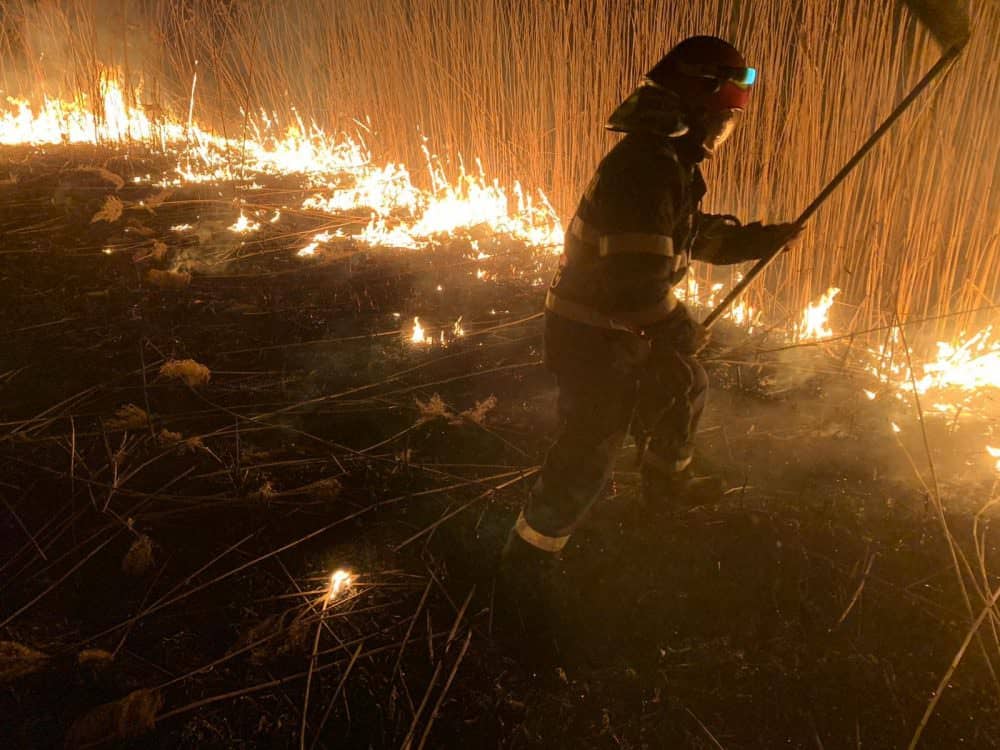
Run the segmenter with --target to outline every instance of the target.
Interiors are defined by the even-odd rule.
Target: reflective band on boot
[[[569,535],[556,537],[544,535],[530,526],[522,512],[519,516],[515,524],[514,529],[518,536],[524,541],[540,550],[552,553],[556,553],[562,550],[570,539]]]

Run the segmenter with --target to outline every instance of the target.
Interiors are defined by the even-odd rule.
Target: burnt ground
[[[972,622],[946,541],[918,423],[906,404],[867,402],[860,389],[870,386],[835,345],[773,353],[775,340],[721,329],[706,354],[715,390],[700,435],[699,467],[723,475],[730,489],[722,503],[653,514],[638,507],[632,448],[626,448],[612,485],[553,573],[539,584],[546,606],[521,612],[493,579],[494,560],[553,430],[554,384],[541,366],[541,293],[553,259],[483,231],[424,252],[361,248],[346,241],[308,262],[293,255],[320,228],[355,227],[368,217],[331,218],[285,209],[281,221],[247,237],[228,232],[239,196],[261,221],[302,195],[295,182],[239,192],[233,185],[185,187],[151,210],[137,204],[160,191],[130,177],[158,170],[156,158],[59,149],[43,154],[8,150],[0,190],[0,533],[0,741],[4,747],[274,748],[299,746],[304,706],[308,747],[905,748]],[[981,588],[995,588],[996,549],[989,531],[992,475],[982,450],[984,425],[927,420],[927,431],[944,518],[954,537],[974,615],[982,608]],[[927,725],[921,747],[1000,747],[997,689],[984,653],[998,664],[990,620],[965,653]],[[160,373],[164,362],[191,358],[211,368],[210,382],[191,386]],[[351,588],[324,606],[328,577],[338,567],[354,573]],[[122,197],[125,214],[114,223],[89,221],[110,193]],[[147,275],[151,268],[192,271],[172,289],[158,287]],[[416,315],[445,344],[415,345],[407,340]],[[95,162],[127,180],[121,189],[77,167]],[[466,336],[451,335],[459,315]]]

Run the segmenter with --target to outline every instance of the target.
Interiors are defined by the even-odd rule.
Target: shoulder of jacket
[[[662,178],[672,173],[682,176],[687,172],[671,142],[660,139],[645,139],[637,135],[629,135],[624,138],[609,151],[599,165],[598,172],[604,174],[625,173],[657,175]]]

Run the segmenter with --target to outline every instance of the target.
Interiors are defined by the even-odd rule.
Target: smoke
[[[140,89],[147,95],[159,90],[163,81],[163,37],[147,0],[7,0],[0,11],[0,83],[7,95],[70,97],[78,92],[95,92],[105,71],[114,70],[122,77],[130,93]]]

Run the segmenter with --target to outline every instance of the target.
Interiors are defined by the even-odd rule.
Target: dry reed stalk
[[[762,0],[683,3],[568,0],[564,3],[490,0],[472,4],[451,0],[341,0],[176,3],[162,0],[127,5],[131,33],[121,33],[122,15],[97,13],[91,0],[41,4],[14,0],[0,29],[0,87],[24,94],[94,92],[102,65],[128,65],[129,81],[145,80],[144,97],[156,93],[155,106],[187,114],[193,76],[198,72],[196,115],[204,124],[233,137],[245,131],[246,112],[271,111],[288,123],[290,104],[328,128],[354,130],[374,145],[376,158],[421,165],[421,134],[455,166],[458,154],[481,157],[490,173],[546,190],[564,218],[569,215],[584,181],[613,140],[602,128],[604,118],[644,71],[673,43],[691,33],[715,33],[733,39],[762,72],[749,113],[733,144],[708,170],[712,190],[706,208],[773,220],[793,217],[936,56],[934,44],[897,2],[874,6],[864,0]],[[918,108],[828,204],[807,232],[802,250],[780,261],[749,300],[772,316],[785,308],[798,309],[833,283],[845,290],[842,299],[860,301],[858,326],[879,325],[895,311],[930,316],[970,308],[1000,292],[1000,198],[991,186],[1000,162],[991,113],[1000,105],[1000,69],[994,64],[995,40],[1000,34],[1000,6],[990,0],[972,0],[973,40],[944,86]],[[941,320],[939,332],[968,327],[974,319]]]
[[[1000,598],[1000,587],[997,587],[988,598],[978,615],[972,623],[952,661],[940,680],[908,746],[908,750],[914,750],[917,746],[928,723],[944,691],[962,660],[973,638],[978,635],[979,630],[986,616],[994,611]]]
[[[471,629],[467,634],[460,650],[454,662],[444,685],[435,702],[428,719],[416,750],[423,750],[434,723],[439,713],[442,704],[449,691],[460,666],[465,657],[471,642],[472,634]]]

